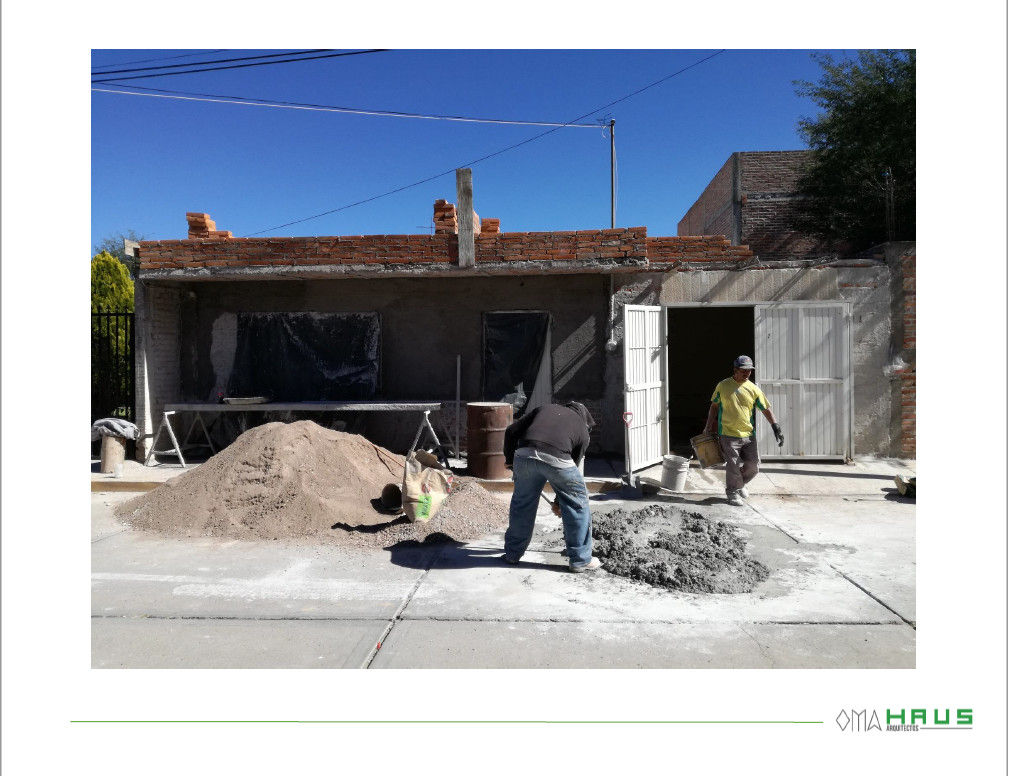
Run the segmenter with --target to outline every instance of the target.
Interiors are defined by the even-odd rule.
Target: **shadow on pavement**
[[[524,560],[517,564],[508,564],[502,559],[503,549],[469,549],[465,543],[457,541],[442,533],[432,533],[423,542],[411,541],[403,541],[385,548],[390,554],[391,563],[402,567],[426,570],[430,569],[453,570],[476,568],[505,568],[515,570],[530,570],[567,571],[567,565],[531,562]]]
[[[349,525],[345,523],[335,523],[331,525],[331,529],[336,529],[358,533],[375,533],[394,526],[409,523],[409,519],[405,514],[397,517],[387,522],[378,523],[371,525]]]
[[[820,476],[830,478],[851,478],[885,480],[893,480],[893,474],[888,475],[882,474],[871,474],[858,471],[849,472],[835,471],[811,471],[786,468],[773,468],[767,467],[762,463],[760,467],[760,473],[765,473],[791,475],[800,477],[809,476]]]
[[[893,488],[885,488],[881,491],[885,492],[884,499],[895,502],[904,503],[915,504],[916,501],[914,497],[907,497],[900,494],[899,491]]]

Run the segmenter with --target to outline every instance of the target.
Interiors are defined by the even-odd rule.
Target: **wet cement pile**
[[[402,482],[404,459],[357,435],[327,429],[309,420],[290,423],[272,422],[246,431],[229,446],[202,464],[116,509],[120,518],[135,528],[174,537],[212,536],[239,539],[314,539],[351,546],[381,548],[404,541],[445,540],[470,541],[507,527],[508,505],[471,479],[456,477],[453,490],[435,517],[426,523],[412,523],[403,515],[384,514],[378,502],[383,485]]]
[[[708,519],[701,514],[660,505],[652,505],[632,511],[615,511],[593,515],[594,554],[599,557],[607,571],[655,586],[696,593],[749,593],[769,575],[769,568],[745,554],[745,543],[733,525]]]

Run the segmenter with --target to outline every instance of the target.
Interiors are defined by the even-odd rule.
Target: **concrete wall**
[[[237,312],[378,312],[382,326],[382,395],[385,399],[454,401],[456,393],[456,355],[462,356],[462,401],[481,399],[482,313],[497,310],[547,310],[553,316],[551,356],[555,399],[584,399],[598,409],[603,393],[603,348],[608,308],[608,278],[604,275],[564,275],[558,276],[447,278],[432,280],[404,278],[291,281],[203,282],[170,288],[148,285],[154,318],[148,362],[154,427],[166,401],[214,401],[226,385],[235,351]],[[392,448],[406,448],[417,425],[416,415],[382,414],[369,417],[368,436]],[[454,421],[447,410],[441,420],[454,435]],[[166,318],[174,306],[174,321]]]
[[[853,314],[854,445],[856,454],[896,455],[901,445],[893,430],[891,411],[896,406],[893,389],[896,366],[891,344],[891,269],[887,264],[875,261],[856,260],[824,268],[761,269],[737,271],[694,271],[649,275],[614,275],[615,328],[612,349],[607,352],[606,371],[605,426],[602,439],[604,448],[621,452],[623,436],[619,417],[623,409],[622,322],[621,305],[625,304],[738,303],[809,300],[838,300],[851,302]]]
[[[180,328],[181,302],[185,292],[174,286],[142,284],[138,282],[135,286],[135,308],[137,329],[135,354],[136,362],[135,389],[136,423],[144,436],[137,441],[137,458],[143,460],[152,446],[152,440],[162,417],[165,402],[178,401],[181,382],[180,353]],[[159,445],[160,449],[169,448],[168,441],[165,437]]]

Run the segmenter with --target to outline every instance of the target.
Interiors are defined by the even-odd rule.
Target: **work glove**
[[[559,502],[555,500],[555,501],[551,502],[550,505],[551,510],[556,516],[561,517],[561,511],[560,507]]]
[[[782,447],[784,443],[784,438],[781,426],[777,423],[772,424],[772,429],[778,446]]]

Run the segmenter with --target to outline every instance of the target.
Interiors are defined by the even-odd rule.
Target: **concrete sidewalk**
[[[902,668],[915,666],[915,505],[895,493],[893,474],[914,473],[914,465],[891,460],[864,460],[848,465],[828,463],[765,463],[744,508],[725,504],[721,470],[692,470],[686,492],[626,501],[617,490],[593,495],[593,510],[661,503],[703,509],[706,515],[738,524],[753,555],[771,568],[771,576],[750,595],[698,595],[661,590],[603,572],[575,575],[566,571],[558,521],[542,503],[532,546],[520,566],[506,566],[501,559],[501,533],[471,543],[430,546],[397,545],[386,550],[354,550],[301,542],[251,542],[214,539],[166,539],[129,530],[116,521],[111,509],[136,493],[99,491],[92,494],[92,666],[100,668],[333,668],[547,668],[701,668]],[[143,470],[177,475],[179,469],[162,466]]]

